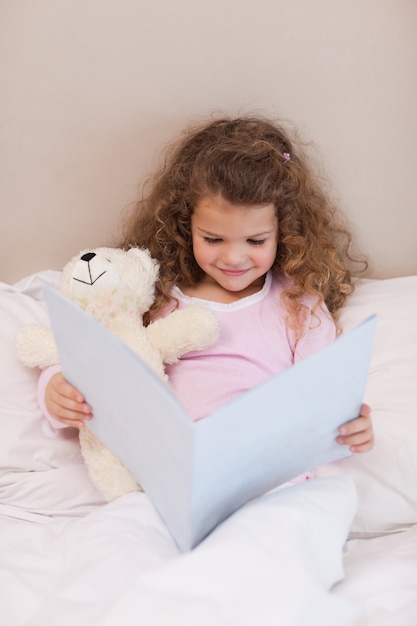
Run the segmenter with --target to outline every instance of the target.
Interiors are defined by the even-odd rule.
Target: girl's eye
[[[214,238],[206,237],[205,236],[204,241],[210,244],[216,244],[221,242],[222,240],[219,238]]]
[[[259,239],[261,240],[253,239],[248,239],[248,243],[255,246],[264,244],[265,243],[265,239]]]

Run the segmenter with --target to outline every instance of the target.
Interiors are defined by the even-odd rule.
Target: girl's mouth
[[[246,269],[238,270],[221,269],[221,267],[220,270],[224,275],[234,277],[238,277],[243,275],[247,273],[249,270]]]

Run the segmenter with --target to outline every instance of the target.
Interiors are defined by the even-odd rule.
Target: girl
[[[146,247],[159,262],[161,270],[154,304],[146,321],[151,321],[177,307],[182,307],[196,299],[204,301],[216,314],[220,327],[220,339],[207,350],[189,354],[167,369],[171,384],[194,420],[202,417],[233,397],[286,368],[332,341],[338,332],[337,315],[345,300],[353,292],[351,246],[351,235],[339,220],[335,209],[313,176],[305,158],[282,126],[264,118],[249,117],[214,119],[188,131],[168,155],[161,170],[148,180],[142,199],[131,216],[122,245]],[[45,391],[44,410],[61,425],[80,427],[92,417],[91,408],[80,393],[65,381],[60,372],[44,372],[41,385]],[[373,447],[373,432],[369,406],[363,405],[359,416],[339,429],[338,443],[349,445],[353,452],[366,452]]]

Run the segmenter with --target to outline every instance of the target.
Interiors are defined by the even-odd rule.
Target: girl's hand
[[[92,417],[91,407],[85,401],[81,393],[66,381],[61,372],[57,372],[51,378],[46,387],[45,394],[45,401],[46,407],[50,415],[58,421],[68,426],[76,428],[83,428],[85,420],[90,420]]]
[[[339,435],[336,439],[337,443],[345,445],[349,445],[351,451],[361,453],[370,451],[374,445],[374,439],[372,422],[371,417],[371,408],[366,404],[362,404],[359,417],[358,417],[343,425],[339,429]]]

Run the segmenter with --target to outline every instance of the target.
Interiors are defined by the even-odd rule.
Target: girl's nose
[[[243,253],[239,246],[235,245],[228,245],[223,251],[222,255],[224,264],[231,266],[235,266],[239,265],[242,261],[243,257]]]

